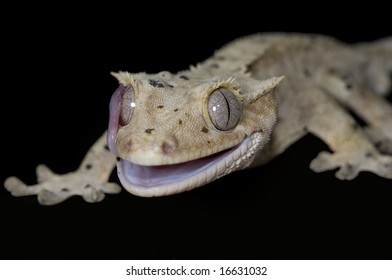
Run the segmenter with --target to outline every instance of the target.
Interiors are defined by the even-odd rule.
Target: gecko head
[[[185,73],[173,74],[166,72],[155,74],[138,73],[132,75],[126,72],[113,73],[120,85],[113,95],[110,104],[110,117],[108,133],[108,144],[111,151],[118,157],[117,170],[121,183],[127,191],[140,196],[162,196],[181,192],[198,187],[233,171],[247,167],[253,160],[256,154],[268,141],[277,117],[277,105],[273,91],[282,79],[281,77],[260,81],[247,77],[231,77],[197,78]]]

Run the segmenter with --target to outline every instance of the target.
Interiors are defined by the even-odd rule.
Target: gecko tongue
[[[110,101],[109,108],[110,112],[109,119],[109,123],[108,127],[107,136],[108,145],[110,150],[114,155],[118,156],[117,147],[116,149],[115,141],[119,126],[120,105],[121,95],[125,87],[124,85],[120,84],[119,86],[113,94]]]
[[[126,180],[127,183],[136,186],[146,188],[157,187],[172,184],[186,179],[207,169],[221,160],[231,153],[235,149],[239,146],[202,158],[182,163],[168,165],[154,166],[144,166],[135,164],[125,160],[121,160],[117,163],[118,173],[120,180]]]

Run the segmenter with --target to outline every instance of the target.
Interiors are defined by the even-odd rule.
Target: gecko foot
[[[16,177],[11,177],[7,178],[4,184],[6,189],[15,197],[34,195],[37,195],[37,198],[40,204],[45,205],[53,205],[61,202],[72,196],[78,195],[83,197],[85,201],[92,203],[102,201],[107,193],[111,194],[118,193],[122,190],[117,184],[107,182],[108,176],[98,176],[101,174],[92,174],[86,170],[78,169],[77,171],[61,175],[56,174],[50,170],[46,165],[39,165],[37,168],[37,184],[29,186],[24,183]]]
[[[330,153],[325,151],[319,153],[319,155],[311,162],[310,167],[314,172],[321,172],[334,169],[339,168],[335,175],[338,179],[345,180],[352,180],[362,171],[368,171],[385,178],[392,179],[392,157],[379,154],[378,152],[374,151],[361,154],[341,153]]]

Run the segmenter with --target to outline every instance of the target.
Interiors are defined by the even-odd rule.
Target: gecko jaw
[[[138,165],[122,159],[117,162],[117,167],[118,175],[122,184],[126,190],[135,195],[146,197],[169,195],[186,191],[193,189],[208,183],[222,176],[249,165],[256,153],[261,147],[263,142],[260,133],[254,133],[242,141],[242,143],[223,151],[212,155],[187,162],[169,165],[153,166],[148,166]],[[244,165],[244,161],[249,163]]]

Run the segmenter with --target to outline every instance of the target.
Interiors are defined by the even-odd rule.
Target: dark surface
[[[0,259],[60,259],[64,258],[113,259],[363,259],[391,259],[392,207],[392,182],[370,174],[362,174],[353,181],[338,181],[331,172],[319,174],[311,172],[308,167],[310,160],[327,147],[315,137],[309,136],[293,146],[284,154],[265,167],[234,173],[197,190],[168,197],[147,199],[136,197],[124,191],[117,195],[108,195],[102,203],[88,204],[77,196],[57,206],[45,207],[38,204],[35,197],[14,198],[0,187]],[[1,183],[8,176],[15,175],[30,184],[35,182],[35,165],[45,163],[56,172],[63,173],[75,169],[89,147],[106,128],[108,116],[108,102],[118,83],[108,73],[119,70],[157,72],[162,70],[179,71],[207,57],[223,44],[239,36],[264,31],[290,31],[322,33],[332,35],[349,42],[371,40],[390,35],[390,21],[380,13],[382,7],[375,11],[332,11],[321,17],[317,10],[312,15],[293,12],[290,18],[274,10],[248,8],[242,11],[234,7],[232,13],[213,12],[209,15],[204,15],[201,8],[195,15],[176,15],[162,11],[159,17],[152,16],[150,9],[130,9],[116,6],[116,11],[96,6],[92,9],[52,7],[49,13],[26,13],[17,8],[5,12],[15,15],[13,21],[3,23],[2,101],[1,120],[2,130]],[[145,12],[141,19],[136,19],[131,14]],[[6,29],[16,22],[21,23],[20,28]],[[376,19],[370,19],[368,15],[377,14]],[[191,23],[205,26],[189,27]]]

